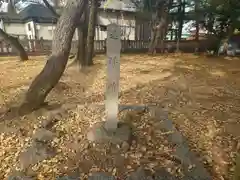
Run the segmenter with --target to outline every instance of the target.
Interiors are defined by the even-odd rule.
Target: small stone
[[[144,146],[143,146],[140,148],[142,152],[146,152],[147,150],[148,149]]]
[[[147,172],[146,169],[145,171],[143,167],[139,167],[136,171],[131,173],[130,176],[126,179],[129,180],[153,180],[152,176],[151,178],[150,172]]]
[[[155,178],[153,179],[158,180],[175,180],[176,178],[169,173],[169,172],[162,168],[160,169],[158,169],[154,175]]]
[[[90,180],[115,180],[115,177],[111,175],[109,175],[106,173],[94,173],[87,179]]]
[[[113,162],[115,167],[123,167],[124,166],[125,158],[123,155],[118,155],[120,154],[114,156],[116,157],[113,158]]]
[[[132,145],[136,145],[137,144],[136,140],[133,140],[132,143]]]
[[[125,141],[128,142],[130,141],[132,134],[130,126],[127,125],[127,124],[120,122],[119,121],[118,128],[114,130],[116,131],[110,131],[106,129],[105,128],[105,122],[99,122],[94,125],[87,134],[87,139],[90,141],[100,143],[106,143],[110,142],[114,144],[120,144]]]
[[[115,168],[113,168],[112,173],[113,176],[115,176],[117,172],[117,169]]]
[[[79,177],[63,176],[61,177],[59,177],[55,180],[79,180]]]
[[[182,144],[183,143],[182,134],[181,136],[180,132],[174,132],[171,137],[173,143],[176,144]]]
[[[152,137],[149,135],[146,136],[146,141],[149,142],[152,140]]]
[[[58,122],[58,119],[55,117],[50,116],[49,118],[48,116],[48,119],[42,121],[40,126],[43,128],[50,129]]]
[[[125,152],[127,152],[128,151],[130,147],[128,143],[127,142],[123,142],[121,146],[121,149]]]
[[[129,165],[127,165],[127,169],[131,169],[133,168]]]
[[[66,133],[64,131],[60,130],[58,131],[56,131],[56,135],[59,137],[61,137],[65,135]]]
[[[37,174],[32,168],[28,168],[26,172],[27,175],[31,177],[33,177],[37,175]]]
[[[20,167],[23,171],[24,170],[30,167],[28,166],[34,165],[39,162],[43,160],[47,159],[54,156],[55,154],[55,153],[54,149],[52,149],[44,144],[40,143],[33,143],[31,147],[30,147],[25,151],[21,153],[19,159]]]
[[[43,128],[39,128],[35,133],[33,136],[33,139],[36,141],[44,142],[48,142],[52,140],[53,140],[54,136],[54,134],[50,131],[47,130]]]
[[[135,152],[135,157],[139,159],[139,158],[143,157],[143,154],[141,152],[137,152],[136,154]]]
[[[82,106],[82,108],[85,106],[81,105],[69,104],[63,104],[61,107],[62,109],[67,110],[72,110],[77,108],[81,109]]]
[[[13,172],[10,176],[9,174],[8,180],[34,180],[34,178],[24,175],[22,172],[15,171],[17,172]]]

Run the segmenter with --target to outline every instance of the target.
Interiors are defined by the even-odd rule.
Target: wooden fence
[[[214,43],[213,42],[211,43],[207,40],[202,40],[198,41],[192,40],[183,40],[178,43],[175,41],[166,41],[164,45],[164,48],[171,52],[177,49],[177,44],[179,44],[179,50],[185,52],[194,52],[197,47],[200,51],[204,51],[212,47]],[[48,40],[20,40],[20,42],[28,53],[30,55],[41,55],[50,54],[51,52],[52,41]],[[140,52],[147,52],[149,41],[135,40],[122,40],[122,52]],[[2,41],[1,43],[0,41],[0,56],[12,55],[16,55],[18,53],[17,52],[11,45],[6,43]],[[105,53],[106,44],[106,40],[95,40],[94,45],[95,54],[96,53]],[[73,41],[72,44],[71,49],[71,53],[76,53],[77,51],[77,41]],[[161,48],[159,47],[158,46],[157,51]]]

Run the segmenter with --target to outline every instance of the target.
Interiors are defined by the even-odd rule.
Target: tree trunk
[[[80,26],[77,27],[78,39],[78,44],[76,57],[75,62],[76,62],[81,66],[85,65],[84,64],[85,54],[85,48],[84,43],[85,43],[84,41],[83,28]]]
[[[195,26],[196,30],[195,35],[195,39],[197,42],[197,47],[195,47],[195,53],[199,53],[200,49],[198,48],[200,48],[199,35],[199,24],[200,26],[199,15],[200,15],[199,12],[199,0],[195,0],[195,11],[196,19],[195,17],[196,22]]]
[[[53,38],[52,49],[52,53],[43,69],[40,73],[33,81],[29,88],[25,98],[25,102],[21,106],[20,110],[27,111],[36,109],[40,107],[44,102],[47,95],[58,82],[62,75],[65,69],[70,51],[72,39],[77,25],[82,14],[84,10],[84,6],[87,0],[68,0],[67,4],[61,16],[58,21]]]
[[[80,24],[77,29],[78,33],[78,48],[76,57],[75,61],[82,67],[86,66],[86,45],[88,33],[88,25],[89,7],[87,2],[86,5],[84,13],[82,16]]]
[[[164,53],[166,49],[165,48],[165,38],[167,34],[169,29],[168,24],[169,26],[169,21],[167,19],[167,17],[165,23],[161,31],[161,42],[162,52]],[[165,15],[167,16],[167,14]]]
[[[155,33],[155,37],[153,43],[152,50],[152,54],[155,54],[156,53],[156,49],[159,43],[159,41],[163,40],[162,39],[161,34],[162,36],[162,32],[161,25],[158,25],[156,28]],[[162,52],[162,48],[160,45],[161,50]]]
[[[164,50],[164,40],[168,27],[168,13],[169,7],[168,7],[171,3],[171,1],[168,1],[168,3],[166,3],[163,1],[157,1],[156,7],[157,7],[155,14],[152,21],[153,25],[152,24],[151,40],[149,46],[149,51],[148,49],[149,54],[154,54],[159,43],[160,40],[161,42],[161,52],[165,51]]]
[[[227,33],[227,37],[230,38],[234,33],[235,27],[234,29],[233,24],[231,21],[228,27]]]
[[[163,51],[164,41],[163,43],[164,39],[164,38],[166,34],[165,32],[167,31],[167,27],[166,26],[168,25],[167,20],[167,13],[166,12],[162,13],[162,16],[159,21],[157,21],[152,29],[151,35],[151,39],[149,47],[149,51],[148,52],[153,55],[156,51],[156,49],[159,43],[160,40],[161,42],[161,51]],[[157,24],[159,25],[156,25]]]
[[[23,61],[28,60],[28,56],[24,48],[23,47],[20,43],[18,39],[19,38],[14,37],[9,35],[1,29],[0,30],[0,35],[4,40],[5,41],[10,44],[18,51],[20,59]]]
[[[178,22],[179,20],[178,33],[178,40],[180,41],[182,36],[183,22],[185,14],[185,0],[181,1],[183,0],[179,0],[180,5],[178,10],[179,12],[178,11],[179,15],[179,19]]]
[[[148,52],[150,55],[153,55],[155,50],[154,45],[155,40],[156,42],[155,38],[156,40],[157,32],[156,27],[152,27],[150,40]]]
[[[86,65],[89,66],[93,65],[93,61],[94,45],[95,29],[96,25],[97,15],[97,6],[98,0],[91,0],[91,4],[89,18],[88,31],[86,51]]]
[[[200,25],[199,20],[199,1],[197,0],[195,0],[195,7],[196,21],[196,27],[195,25],[196,29],[195,36],[195,40],[198,41],[199,39],[199,23]]]
[[[78,47],[76,59],[76,63],[77,61],[81,67],[82,67],[86,66],[87,62],[86,64],[86,49],[87,33],[87,28],[85,27],[79,27],[77,28],[78,32]]]

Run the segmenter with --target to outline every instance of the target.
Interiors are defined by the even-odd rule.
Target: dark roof
[[[1,13],[0,14],[0,18],[4,20],[5,22],[14,23],[23,23],[29,20],[32,20],[37,23],[50,23],[57,22],[57,17],[55,17],[53,13],[46,7],[44,5],[38,4],[31,4],[25,8],[17,14]]]
[[[45,6],[41,4],[31,4],[28,6],[19,13],[23,18],[24,19],[34,18],[51,19],[57,19],[51,11]]]
[[[45,6],[41,4],[31,4],[29,5],[17,14],[15,13],[9,14],[11,13],[1,13],[0,11],[0,19],[2,19],[5,21],[3,22],[12,23],[24,23],[29,20],[32,20],[37,23],[56,23],[57,21],[57,17],[55,17],[53,13]],[[112,0],[111,3],[109,3],[106,9],[106,11],[113,11],[111,10],[120,11],[125,11],[125,13],[132,13],[136,11],[136,7],[131,3],[122,2],[117,0]],[[103,10],[104,3],[102,0],[100,9]],[[125,0],[130,2],[132,2],[129,0]]]
[[[23,21],[22,17],[18,14],[13,14],[15,13],[12,14],[4,12],[2,12],[0,13],[0,17],[4,22],[13,23],[23,23]]]

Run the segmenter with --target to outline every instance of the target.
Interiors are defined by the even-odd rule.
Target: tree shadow
[[[163,79],[152,80],[151,82],[140,84],[135,87],[131,88],[120,93],[120,100],[122,104],[126,104],[130,101],[136,100],[136,104],[140,103],[145,104],[154,104],[161,107],[166,107],[176,126],[186,137],[189,141],[191,149],[194,149],[197,153],[202,162],[206,162],[205,166],[211,173],[213,177],[220,177],[222,176],[228,180],[233,175],[229,170],[233,165],[233,159],[230,158],[230,152],[224,152],[228,143],[232,144],[229,134],[226,136],[224,124],[227,123],[233,119],[240,119],[238,112],[239,93],[239,85],[240,79],[238,76],[238,72],[236,67],[239,67],[240,63],[239,61],[226,61],[222,59],[201,59],[201,56],[198,62],[186,63],[186,61],[178,61],[170,71],[172,75]],[[100,93],[86,97],[88,103],[98,103],[104,101],[104,94]],[[232,152],[236,152],[236,146],[230,146]],[[230,162],[226,166],[224,162]],[[211,151],[211,155],[207,154]],[[221,170],[216,170],[217,167]]]
[[[186,137],[189,141],[192,149],[196,150],[199,157],[202,161],[209,161],[205,156],[209,150],[214,155],[205,167],[210,171],[213,176],[218,177],[224,173],[226,167],[223,167],[222,172],[217,172],[211,161],[217,161],[219,166],[223,161],[218,161],[220,158],[216,154],[227,154],[222,151],[226,145],[219,142],[229,143],[227,138],[223,137],[222,130],[223,120],[219,119],[224,116],[226,122],[230,119],[240,119],[237,109],[239,108],[239,95],[233,90],[239,90],[238,84],[240,83],[239,75],[236,67],[239,67],[240,62],[234,61],[228,61],[216,59],[201,59],[201,57],[196,61],[190,63],[185,60],[176,62],[171,69],[164,69],[172,74],[164,78],[159,78],[146,83],[139,84],[135,87],[130,88],[120,93],[120,98],[121,104],[128,104],[134,101],[138,104],[153,104],[160,107],[164,107],[168,109],[169,115],[174,122],[176,126]],[[99,69],[104,65],[100,63],[98,68],[91,70],[81,77],[84,77],[83,81],[71,77],[78,76],[77,71],[68,72],[69,74],[65,73],[60,82],[64,82],[71,78],[72,82],[76,87],[85,83],[88,85],[82,87],[88,89],[97,77]],[[79,98],[75,95],[79,93],[84,94],[84,90],[77,90],[72,97],[68,96],[60,103],[69,102],[79,104],[87,104],[102,103],[104,100],[104,93],[98,93]],[[58,96],[53,94],[65,93],[70,90],[72,86],[64,88],[60,85],[60,88],[53,90],[51,97],[47,100],[57,101]],[[226,108],[225,110],[215,109],[219,104]],[[209,140],[213,141],[213,144],[206,144],[207,135]],[[232,174],[228,171],[225,175],[227,180]],[[144,74],[147,72],[142,71],[138,72]],[[236,106],[229,107],[231,103]],[[216,150],[215,154],[210,148]],[[155,68],[151,65],[151,71]],[[123,61],[123,63],[127,64],[127,61]]]
[[[54,88],[51,91],[47,97],[45,103],[36,109],[31,109],[28,104],[23,104],[26,90],[20,90],[14,99],[6,104],[4,108],[0,111],[0,121],[16,119],[18,117],[24,116],[29,114],[35,111],[52,108],[56,106],[60,107],[63,103],[68,103],[70,97],[68,95],[72,93],[72,89],[75,90],[74,94],[82,94],[83,97],[87,89],[91,87],[98,75],[98,71],[102,69],[103,63],[99,60],[95,59],[95,64],[91,67],[87,67],[82,71],[80,71],[78,66],[71,66],[65,69],[65,71],[61,78]],[[62,94],[63,96],[59,98],[59,94]],[[71,77],[76,77],[75,79]],[[71,81],[68,80],[71,78]]]

